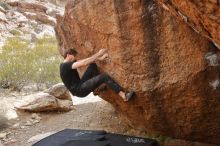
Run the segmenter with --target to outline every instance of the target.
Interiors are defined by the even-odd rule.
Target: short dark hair
[[[77,55],[78,52],[73,48],[69,48],[71,49],[67,49],[64,54],[64,60],[67,56],[67,54],[74,55],[74,56]]]

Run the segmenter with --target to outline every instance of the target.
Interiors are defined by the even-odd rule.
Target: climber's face
[[[67,54],[67,58],[69,61],[73,61],[76,60],[75,55],[71,54]]]

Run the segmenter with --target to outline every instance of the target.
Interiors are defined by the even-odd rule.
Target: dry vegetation
[[[54,37],[49,36],[45,36],[44,38],[36,40],[33,44],[31,41],[25,40],[18,36],[13,37],[8,39],[3,47],[2,51],[0,54],[0,83],[1,87],[6,88],[11,87],[17,89],[21,89],[25,85],[29,83],[33,83],[50,85],[56,83],[60,81],[59,72],[59,65],[61,58],[58,52],[56,40]]]

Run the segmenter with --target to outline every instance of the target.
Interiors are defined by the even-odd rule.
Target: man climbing
[[[107,58],[108,54],[106,49],[102,49],[100,50],[95,54],[90,57],[80,60],[76,61],[77,52],[73,49],[69,49],[65,52],[64,57],[64,62],[60,64],[60,75],[62,80],[64,84],[71,93],[76,96],[80,97],[84,97],[88,95],[88,94],[92,92],[99,87],[104,83],[105,84],[109,87],[116,93],[120,96],[121,96],[124,101],[129,101],[132,96],[134,96],[134,92],[133,91],[125,92],[123,91],[122,87],[115,82],[110,76],[104,73],[99,73],[97,66],[95,62],[96,61],[101,61]],[[88,65],[89,65],[87,69],[83,75],[81,79],[80,78],[77,69],[77,68]]]

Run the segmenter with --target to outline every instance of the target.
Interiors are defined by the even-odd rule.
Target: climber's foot
[[[128,91],[125,93],[125,97],[124,101],[126,102],[130,100],[135,94],[135,92],[133,91]]]

